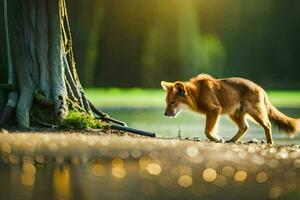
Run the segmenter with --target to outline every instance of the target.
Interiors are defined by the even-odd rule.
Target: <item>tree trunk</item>
[[[0,84],[0,124],[6,124],[15,120],[20,127],[27,128],[36,123],[56,123],[67,117],[69,108],[92,115],[90,104],[85,95],[76,71],[72,47],[72,41],[65,0],[0,0],[3,16],[1,16],[4,26],[0,27],[1,33],[0,43],[5,44],[5,53],[0,54],[0,60],[4,60],[5,65],[0,67],[8,69],[7,70],[1,69],[0,71],[7,71],[6,82],[4,85],[1,79]],[[43,110],[46,110],[46,116],[42,117],[38,113]]]

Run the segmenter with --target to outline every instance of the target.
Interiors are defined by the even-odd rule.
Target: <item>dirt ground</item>
[[[0,147],[2,160],[0,164],[0,199],[128,199],[300,199],[300,145],[280,146],[254,143],[250,144],[223,144],[204,141],[134,137],[126,135],[120,136],[98,132],[7,132],[3,131],[0,135]]]

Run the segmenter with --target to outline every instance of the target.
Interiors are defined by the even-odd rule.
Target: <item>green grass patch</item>
[[[154,89],[142,89],[138,88],[126,89],[112,88],[108,89],[94,88],[90,88],[85,90],[88,97],[90,101],[94,103],[96,106],[109,107],[159,107],[164,106],[164,94],[162,90]]]
[[[59,123],[59,128],[64,129],[85,129],[90,128],[97,129],[102,128],[102,123],[98,120],[91,116],[77,111],[70,111],[67,117],[63,121]]]
[[[165,95],[163,89],[144,89],[136,88],[126,89],[112,88],[108,89],[98,88],[87,88],[85,91],[90,101],[94,103],[96,106],[103,107],[165,107]],[[294,91],[282,91],[272,90],[268,92],[269,98],[274,105],[280,107],[300,107],[300,90]]]
[[[300,91],[298,90],[294,91],[290,91],[270,90],[272,91],[268,91],[268,95],[273,105],[280,107],[300,107]]]

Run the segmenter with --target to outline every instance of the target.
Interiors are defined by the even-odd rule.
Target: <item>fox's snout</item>
[[[176,115],[175,114],[167,111],[167,109],[164,113],[164,115],[168,117],[172,117]]]
[[[168,116],[168,114],[165,110],[164,115],[167,116]]]
[[[173,117],[177,116],[178,113],[179,115],[180,109],[176,107],[175,107],[172,105],[170,106],[169,104],[165,110],[164,115],[168,117]]]

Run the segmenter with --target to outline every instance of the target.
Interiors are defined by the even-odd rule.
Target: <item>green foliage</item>
[[[186,79],[198,73],[208,73],[220,77],[236,76],[245,77],[262,84],[265,88],[300,89],[299,74],[300,61],[299,56],[300,31],[299,27],[300,7],[300,0],[292,3],[283,3],[278,0],[256,0],[252,1],[222,0],[207,1],[203,0],[162,0],[144,1],[140,0],[120,1],[91,0],[91,1],[74,0],[70,5],[71,20],[70,20],[76,45],[75,52],[80,77],[84,86],[127,87],[137,86],[142,87],[159,87],[159,82],[163,79],[169,80]]]
[[[80,112],[71,110],[68,115],[64,120],[59,123],[59,128],[66,129],[82,129],[93,128],[97,129],[102,128],[102,122],[96,119],[92,116],[85,113]]]

